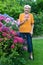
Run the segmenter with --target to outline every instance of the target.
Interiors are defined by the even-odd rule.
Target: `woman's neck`
[[[25,13],[25,12],[23,13],[27,15],[27,14],[31,14],[29,13]]]

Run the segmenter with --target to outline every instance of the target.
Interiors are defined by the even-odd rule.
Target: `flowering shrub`
[[[5,17],[0,17],[0,58],[1,60],[3,56],[5,60],[6,58],[7,60],[10,59],[14,64],[15,65],[19,63],[16,63],[16,60],[18,62],[19,60],[20,65],[22,62],[22,65],[24,65],[24,62],[22,61],[24,61],[21,55],[22,49],[22,48],[24,41],[21,37],[19,37],[17,33],[12,27],[12,22],[10,22],[8,19],[6,22],[5,18],[6,19]],[[10,23],[11,23],[8,27],[7,25]],[[9,22],[7,22],[8,20]],[[6,63],[6,60],[5,61]],[[3,62],[4,62],[4,61],[3,60]],[[8,63],[8,65],[9,65],[9,64]],[[15,62],[14,62],[14,61],[15,61]]]
[[[6,52],[8,50],[12,48],[13,49],[18,46],[16,46],[17,44],[19,45],[20,44],[24,42],[24,40],[21,38],[20,37],[19,38],[17,34],[16,31],[12,30],[12,28],[8,27],[5,26],[5,24],[7,25],[8,22],[6,21],[6,22],[4,21],[6,19],[3,16],[0,16],[0,46],[2,50],[4,50],[4,53],[8,53],[8,52]],[[11,20],[9,19],[8,21]],[[6,23],[7,22],[7,23]],[[5,23],[5,24],[4,23]],[[8,49],[7,49],[8,48]]]
[[[20,44],[23,43],[24,41],[22,38],[18,37],[17,33],[16,33],[17,32],[11,29],[8,27],[5,26],[3,27],[2,23],[0,23],[0,41],[1,43],[0,44],[3,45],[4,47],[3,47],[5,51],[6,49],[9,46],[9,49],[11,47],[11,48],[15,48],[16,45],[15,44]],[[10,47],[9,44],[10,44]],[[6,47],[6,48],[5,48]]]

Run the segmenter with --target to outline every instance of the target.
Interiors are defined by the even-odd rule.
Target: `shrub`
[[[6,65],[4,64],[9,65],[25,65],[26,61],[25,60],[22,56],[22,48],[24,41],[23,39],[18,36],[16,31],[9,27],[9,25],[7,28],[7,21],[6,23],[4,19],[0,19],[0,64],[2,65]],[[3,22],[3,20],[4,20],[4,21]]]
[[[41,12],[37,14],[34,13],[35,24],[34,29],[34,34],[35,36],[39,35],[43,35],[43,14],[42,16],[43,13]]]

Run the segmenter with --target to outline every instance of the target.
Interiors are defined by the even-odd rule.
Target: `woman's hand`
[[[34,24],[32,24],[32,29],[30,33],[32,36],[33,34]]]
[[[33,35],[33,31],[30,32],[31,36]]]
[[[28,19],[29,18],[24,18],[24,22],[26,22]]]

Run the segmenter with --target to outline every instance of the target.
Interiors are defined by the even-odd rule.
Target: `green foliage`
[[[20,13],[21,13],[23,8],[21,7],[17,1],[13,0],[14,1],[8,0],[3,0],[5,1],[0,1],[0,13],[3,13],[1,14],[6,13],[8,14],[16,19],[18,18],[19,14]],[[4,4],[4,5],[3,6],[3,4]]]
[[[38,35],[37,34],[39,35],[43,33],[43,17],[42,19],[43,15],[43,7],[42,8],[43,4],[43,0],[38,0],[35,2],[32,0],[33,1],[27,0],[25,0],[25,3],[24,0],[0,0],[0,13],[4,14],[5,13],[6,13],[11,16],[15,18],[13,19],[18,19],[19,18],[19,14],[23,12],[23,8],[25,4],[28,4],[32,6],[31,12],[36,13],[34,14],[35,22],[34,35]],[[14,25],[13,28],[14,30]],[[41,11],[42,13],[40,13]],[[10,24],[9,23],[9,25],[10,25]],[[15,26],[15,28],[16,28],[16,27]],[[40,31],[40,32],[39,33],[39,31]]]
[[[43,0],[37,0],[37,5],[38,11],[43,11]]]
[[[34,28],[34,34],[35,36],[39,35],[43,35],[43,14],[42,16],[43,13],[41,12],[36,15],[34,12],[35,25]]]

